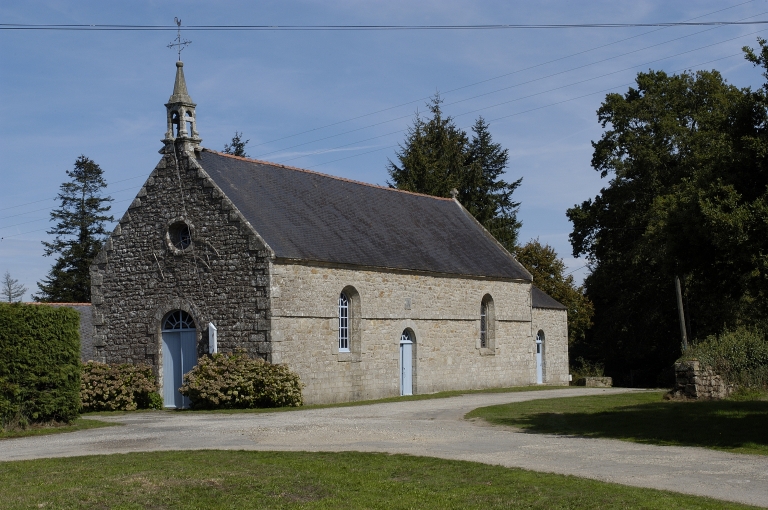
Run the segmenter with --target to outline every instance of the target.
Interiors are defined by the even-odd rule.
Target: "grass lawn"
[[[0,498],[3,508],[174,508],[196,509],[229,508],[343,508],[419,509],[514,508],[570,509],[655,508],[715,509],[748,507],[714,500],[662,491],[629,487],[568,476],[547,474],[468,462],[409,456],[350,452],[340,453],[211,451],[139,453],[0,463]]]
[[[562,434],[627,440],[651,444],[699,446],[741,453],[768,455],[768,401],[697,401],[693,402],[663,401],[661,391],[636,393],[548,399],[479,408],[467,414],[465,418],[482,418],[493,424],[506,425],[525,429],[531,432]]]
[[[35,424],[29,425],[26,429],[6,431],[0,429],[0,439],[5,439],[21,437],[44,435],[71,432],[88,429],[119,425],[119,424],[100,421],[92,419],[84,419],[80,418],[69,424],[63,423],[55,423]]]

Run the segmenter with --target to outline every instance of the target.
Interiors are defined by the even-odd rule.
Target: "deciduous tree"
[[[592,165],[609,182],[599,195],[567,210],[574,229],[570,236],[575,256],[586,255],[593,270],[584,283],[595,308],[594,325],[589,334],[592,360],[604,358],[608,374],[621,378],[635,371],[646,371],[646,383],[655,383],[654,373],[670,366],[681,350],[674,281],[676,275],[682,279],[690,329],[695,339],[720,332],[724,326],[764,322],[768,316],[768,158],[766,92],[730,86],[717,71],[699,71],[673,75],[652,71],[638,74],[635,85],[624,95],[609,93],[597,113],[605,132],[594,145]],[[761,41],[762,53],[746,55],[756,64],[766,65],[765,41]]]
[[[8,302],[20,301],[28,289],[24,285],[20,284],[18,280],[12,278],[11,274],[6,270],[1,284],[2,288],[2,298]]]
[[[594,310],[592,303],[585,295],[583,286],[577,286],[572,275],[565,273],[566,267],[563,261],[557,254],[554,248],[535,239],[530,241],[516,250],[517,260],[533,275],[533,284],[552,297],[567,307],[569,348],[578,351],[583,350],[587,331],[591,324],[591,320]]]

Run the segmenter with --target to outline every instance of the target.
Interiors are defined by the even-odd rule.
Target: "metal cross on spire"
[[[181,19],[174,17],[174,20],[177,26],[177,38],[166,47],[173,49],[177,47],[178,55],[178,60],[181,60],[180,56],[183,49],[192,42],[186,39],[182,40],[180,32],[181,23]]]

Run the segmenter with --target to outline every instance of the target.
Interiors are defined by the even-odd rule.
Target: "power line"
[[[575,272],[588,266],[590,264],[586,264],[584,265],[579,267],[563,275],[563,276],[567,276],[570,275]]]
[[[43,231],[47,231],[49,228],[38,229],[34,230],[15,234],[7,235],[0,237],[0,241],[4,240],[7,238],[16,237],[22,235]],[[130,198],[116,201],[112,202],[116,204],[135,200],[133,196]],[[42,221],[40,220],[31,220],[34,221]]]
[[[621,87],[631,86],[634,82],[627,83],[613,86],[608,88],[578,96],[541,106],[488,120],[488,123],[493,122],[535,111],[595,95],[611,91]],[[306,167],[308,169],[314,168],[339,161],[361,156],[368,154],[398,147],[397,144],[384,147],[334,160],[321,163]],[[679,69],[672,72],[678,72],[686,70],[692,67],[698,67],[729,58],[742,55],[739,53],[722,57],[698,64]]]
[[[491,122],[519,115],[580,99],[613,90],[619,87],[623,87],[631,85],[633,83],[628,83],[619,85],[564,100],[511,114],[493,119],[488,122]],[[314,165],[307,167],[309,169],[339,161],[353,158],[379,151],[397,147],[397,144],[376,149],[366,152]],[[742,55],[738,53],[690,66],[687,66],[672,72],[678,72],[695,67],[706,65],[714,62]],[[44,228],[0,237],[0,241],[8,238],[48,230]],[[123,200],[113,202],[118,203],[126,202],[134,199],[131,198]]]
[[[660,27],[660,28],[618,40],[602,45],[537,64],[524,68],[469,84],[445,91],[444,94],[449,94],[456,91],[475,86],[546,65],[613,45],[669,28],[665,26]],[[429,96],[428,96],[397,105],[336,122],[290,135],[257,144],[246,144],[253,148],[324,129],[348,122],[412,104],[421,101],[427,100],[431,97]],[[722,12],[754,2],[755,0],[747,0],[745,2],[714,11],[686,20],[684,23]],[[409,115],[396,118],[381,122],[328,137],[314,140],[315,142],[367,128],[385,123],[410,117],[410,113]],[[54,199],[43,199],[7,207],[0,208],[0,211],[3,211],[43,202],[47,202]],[[0,217],[0,220],[43,210],[48,210],[51,208],[44,208],[15,215]],[[146,178],[144,174],[112,182],[114,184],[140,178]],[[0,24],[0,29],[5,26],[26,26],[21,24]],[[680,39],[678,38],[666,42],[644,48],[646,49]],[[530,82],[527,82],[500,89],[496,91],[504,90]],[[750,16],[736,21],[741,22],[752,17],[761,15],[766,13]],[[279,150],[282,151],[301,146],[296,145]],[[473,98],[466,99],[447,104],[447,106]],[[616,58],[627,55],[634,52],[630,52],[611,58]],[[603,62],[611,59],[605,59],[588,65]],[[90,25],[66,25],[69,26],[92,26]],[[700,34],[707,31],[702,31],[692,35]],[[264,154],[268,155],[279,151],[274,151],[269,153]],[[580,67],[570,69],[572,70],[581,68]],[[124,190],[118,190],[116,193]],[[553,74],[546,77],[554,76]]]
[[[38,203],[56,200],[59,196],[51,198],[43,199],[16,205],[3,208],[0,208],[0,211],[4,211]],[[114,184],[140,178],[146,179],[148,177],[147,174],[143,174],[111,182]],[[49,208],[44,208],[33,211],[29,211],[20,214],[2,217],[0,219],[5,219],[23,214],[27,214],[32,212],[36,212],[42,210],[51,209]],[[124,189],[113,192],[114,193],[124,191],[129,188]]]
[[[444,92],[446,94],[506,77],[515,74],[547,65],[553,63],[597,50],[659,31],[664,30],[669,27],[661,27],[656,29],[601,45],[527,67],[451,89]],[[429,99],[429,96],[427,96],[401,104],[350,118],[322,126],[256,144],[245,144],[253,148],[327,128],[394,109],[395,109]],[[757,0],[748,0],[739,4],[714,11],[686,20],[688,22],[715,14],[751,3]],[[743,21],[758,15],[743,18],[736,21]]]
[[[697,48],[673,55],[665,57],[594,77],[553,88],[493,105],[471,110],[454,116],[454,118],[529,98],[572,86],[602,78],[652,63],[720,44],[742,37],[746,37],[763,31],[759,31]],[[531,112],[613,90],[619,87],[631,86],[633,82],[630,82],[571,98],[488,120],[493,122]],[[354,144],[361,143],[403,132],[399,129],[382,135],[378,135],[339,146],[281,160],[280,164],[290,161],[342,149]],[[388,149],[397,148],[396,144],[365,152],[313,165],[308,169],[377,152]],[[692,67],[698,67],[729,58],[740,56],[740,52],[697,64]],[[0,218],[4,219],[21,216],[43,210],[50,210],[50,207]],[[1,230],[41,220],[33,220],[0,228]],[[133,189],[132,187],[110,192],[117,193]],[[144,176],[138,176],[114,182],[122,182]],[[691,67],[686,67],[672,72],[679,72]],[[121,200],[114,203],[120,203],[127,200]]]
[[[493,105],[467,111],[454,117],[462,116],[495,107],[540,95],[557,90],[605,77],[649,64],[720,44],[766,31],[762,30],[716,43],[714,43],[690,50],[637,65],[602,75],[546,90]],[[388,136],[401,132],[403,130],[399,130],[385,134],[371,137],[335,147],[285,159],[278,162],[282,163],[315,155],[347,147],[354,144],[366,142],[371,140]],[[696,65],[696,67],[713,62],[741,55],[737,53]],[[491,122],[513,116],[518,114],[513,114],[489,120]],[[526,112],[534,111],[551,105],[544,106],[526,110]],[[612,90],[616,87],[611,87],[605,90]],[[684,68],[673,72],[677,72],[687,69]],[[594,94],[592,93],[582,97],[586,97]],[[551,104],[553,105],[560,104],[560,102]]]
[[[544,76],[459,100],[445,104],[449,106],[524,85],[532,83],[608,61],[689,37],[701,34],[715,29],[716,27],[648,46],[618,55],[610,57],[594,62],[578,66]],[[410,114],[331,135],[260,154],[255,159],[261,159],[271,155],[325,140],[403,119],[410,118]],[[528,96],[523,98],[531,97],[569,86],[604,77],[631,69],[688,53],[759,33],[764,30],[754,32],[700,47],[673,55],[654,60],[627,68],[552,89]],[[522,99],[518,98],[514,100],[500,103],[495,105],[467,112],[461,115],[479,111]],[[317,154],[311,153],[302,157]],[[346,147],[347,145],[336,148]]]
[[[675,22],[627,23],[586,23],[564,24],[489,24],[467,25],[190,25],[182,27],[188,31],[393,31],[448,30],[487,30],[601,28],[683,27],[694,26],[732,26],[768,24],[768,19],[758,21],[721,21]],[[0,24],[0,30],[45,30],[68,31],[177,31],[176,25],[131,25],[109,24]]]

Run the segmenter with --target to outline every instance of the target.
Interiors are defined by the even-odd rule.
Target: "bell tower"
[[[197,130],[195,109],[196,105],[192,100],[188,93],[183,70],[183,62],[179,60],[176,64],[176,74],[173,92],[168,102],[165,106],[167,111],[167,130],[163,142],[165,147],[159,152],[164,153],[173,152],[176,146],[180,150],[189,152],[200,149],[201,139]]]
[[[165,106],[167,111],[167,131],[163,140],[164,146],[159,153],[172,153],[177,150],[186,152],[199,151],[201,139],[197,130],[196,123],[195,109],[196,105],[192,100],[188,93],[183,70],[183,63],[180,58],[182,50],[192,42],[181,37],[181,21],[178,17],[173,19],[177,27],[177,38],[167,46],[178,51],[178,60],[176,64],[176,74],[173,92],[168,102]]]

